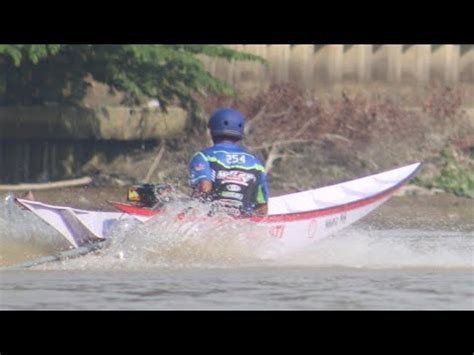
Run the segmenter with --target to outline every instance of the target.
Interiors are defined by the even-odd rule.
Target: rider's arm
[[[192,196],[193,198],[206,199],[211,192],[213,186],[211,181],[207,180],[200,180],[193,188]]]
[[[257,216],[267,216],[268,214],[268,204],[266,203],[267,204],[262,204],[257,206],[254,210],[254,214]]]
[[[258,216],[266,216],[268,213],[268,194],[267,175],[264,171],[260,174],[259,181],[259,185],[257,191],[256,202],[257,204],[254,210],[254,214]]]
[[[209,163],[204,155],[200,151],[193,156],[189,165],[189,169],[191,182],[191,187],[193,188],[192,197],[205,199],[212,190],[213,184],[213,177],[211,168]]]

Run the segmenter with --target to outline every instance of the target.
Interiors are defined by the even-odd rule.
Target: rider
[[[213,202],[212,206],[214,210],[224,211],[233,215],[254,215],[265,216],[268,211],[268,191],[266,175],[264,167],[259,159],[240,146],[238,142],[244,137],[244,118],[239,111],[229,108],[224,108],[218,110],[211,115],[208,126],[214,145],[198,152],[192,157],[189,167],[194,197]]]

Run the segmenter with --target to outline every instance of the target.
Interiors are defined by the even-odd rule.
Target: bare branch
[[[248,148],[251,150],[257,150],[270,149],[274,147],[288,145],[296,143],[319,143],[319,141],[318,140],[310,139],[289,139],[287,140],[280,140],[275,142],[264,144],[260,146],[249,146]]]
[[[289,115],[292,111],[292,107],[290,107],[290,109],[278,113],[274,113],[270,114],[270,113],[266,115],[266,118],[275,118],[283,116],[285,116]]]
[[[0,191],[11,191],[32,190],[44,190],[48,189],[70,187],[87,185],[92,182],[92,178],[88,177],[83,177],[77,179],[58,181],[54,182],[40,183],[22,184],[4,185],[0,185]]]
[[[284,157],[285,155],[278,152],[276,146],[272,146],[265,163],[265,170],[268,174],[270,172],[273,167],[275,161]]]
[[[260,121],[264,116],[265,118],[266,107],[268,106],[264,105],[263,105],[257,114],[250,120],[249,119],[247,123],[245,126],[245,134],[249,134],[248,133],[255,124],[255,122],[256,122]]]
[[[315,116],[313,116],[300,128],[294,136],[294,137],[298,137],[306,131],[310,125],[314,123],[317,117]]]
[[[344,142],[347,143],[351,143],[351,140],[343,136],[336,134],[327,133],[321,135],[320,138],[331,141],[339,140]]]
[[[146,176],[144,180],[144,183],[148,183],[149,182],[152,175],[156,169],[160,161],[161,160],[165,150],[165,142],[164,138],[161,142],[160,147],[158,153],[148,171]]]

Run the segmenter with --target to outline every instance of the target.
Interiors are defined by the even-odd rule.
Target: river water
[[[300,252],[273,258],[265,257],[265,251],[274,247],[269,240],[259,241],[234,237],[246,231],[232,229],[227,233],[207,230],[197,237],[184,227],[177,229],[169,224],[157,224],[145,234],[128,225],[116,230],[107,249],[80,258],[23,269],[4,270],[0,272],[0,310],[43,309],[279,309],[354,310],[377,309],[474,309],[474,230],[470,219],[472,204],[463,206],[467,219],[453,222],[453,213],[437,208],[438,214],[432,214],[432,205],[423,210],[416,204],[410,207],[410,199],[389,202],[374,215]],[[60,237],[55,231],[32,215],[15,207],[0,205],[0,265],[4,266],[43,255],[65,247]],[[440,223],[444,216],[449,223]],[[404,209],[396,208],[403,203]],[[397,209],[398,216],[391,212]]]

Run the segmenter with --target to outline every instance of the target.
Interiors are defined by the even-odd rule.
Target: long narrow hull
[[[278,238],[289,249],[300,248],[326,237],[346,227],[362,218],[388,200],[394,192],[415,175],[420,168],[421,164],[417,163],[411,165],[339,184],[308,191],[271,198],[269,202],[269,217],[251,217],[243,221],[254,223],[260,236],[263,232],[267,237]],[[16,200],[61,233],[71,244],[75,248],[107,238],[107,229],[120,219],[135,219],[145,223],[158,212],[120,204],[114,204],[122,212],[104,212],[83,210],[60,206],[47,205],[43,203],[21,199]],[[210,218],[208,223],[220,223],[219,218]],[[178,220],[189,220],[187,216],[177,216]]]

